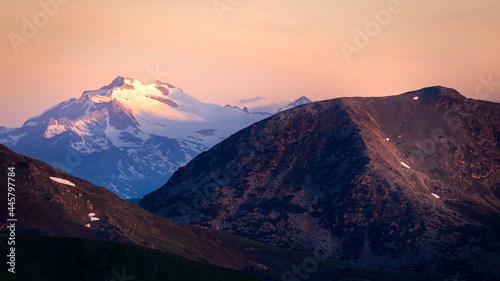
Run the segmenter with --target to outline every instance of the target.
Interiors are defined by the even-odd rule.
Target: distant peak
[[[429,87],[423,88],[419,90],[409,92],[402,94],[402,96],[413,95],[418,95],[421,97],[419,98],[428,99],[434,99],[440,97],[450,97],[454,99],[466,99],[466,98],[453,88],[449,88],[441,86],[431,86],[433,87]]]
[[[116,87],[122,86],[124,83],[126,78],[125,78],[121,76],[117,76],[110,84],[99,89],[102,90],[109,90]]]
[[[305,96],[301,96],[300,98],[296,100],[296,102],[300,102],[311,103],[312,101]]]
[[[298,106],[306,104],[313,102],[305,96],[303,96],[301,97],[284,107],[279,109],[277,112],[281,112]]]
[[[109,90],[120,87],[130,88],[134,86],[134,83],[138,82],[139,83],[143,85],[154,85],[158,87],[173,88],[178,88],[172,85],[159,80],[149,83],[144,83],[144,82],[132,77],[129,77],[117,76],[111,83],[107,85],[102,87],[98,90],[86,91],[83,93],[83,97],[84,96],[88,94],[93,94],[106,95]]]
[[[132,77],[127,77],[117,76],[110,84],[99,89],[102,90],[109,90],[114,88],[123,86],[125,84],[129,85],[133,85],[134,82],[139,80]]]

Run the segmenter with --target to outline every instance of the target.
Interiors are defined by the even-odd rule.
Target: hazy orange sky
[[[433,85],[452,87],[469,97],[500,102],[500,0],[479,1],[451,0],[438,1],[394,0],[373,1],[223,0],[144,1],[132,0],[0,0],[0,32],[3,36],[0,45],[0,79],[1,85],[0,126],[20,126],[27,119],[60,102],[80,95],[85,90],[96,89],[108,84],[119,75],[150,82],[156,78],[174,85],[204,102],[248,106],[292,100],[304,95],[315,101],[343,96],[373,96],[392,95]],[[257,102],[239,103],[257,97],[262,97]]]

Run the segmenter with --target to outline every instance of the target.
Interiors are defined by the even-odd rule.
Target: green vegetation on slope
[[[259,278],[235,270],[206,264],[186,259],[170,253],[148,249],[139,246],[110,242],[96,241],[78,238],[46,237],[26,235],[16,233],[16,274],[7,272],[8,266],[6,262],[0,263],[0,280],[24,281],[28,280],[45,281],[55,281],[59,280],[66,281],[90,280],[94,281],[107,280],[123,281],[128,280],[146,280],[150,281],[161,280],[233,280],[237,281],[244,280],[259,280]],[[6,257],[9,246],[3,240],[0,246],[2,256]]]

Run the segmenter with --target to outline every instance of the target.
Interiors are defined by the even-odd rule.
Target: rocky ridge
[[[310,250],[320,241],[331,239],[329,253],[334,257],[358,264],[415,272],[425,272],[433,276],[456,276],[473,280],[489,279],[500,274],[496,265],[500,260],[500,225],[500,106],[496,103],[468,99],[451,88],[432,87],[396,96],[373,98],[343,98],[307,104],[275,115],[240,131],[180,168],[162,188],[145,196],[140,206],[173,220],[219,228],[254,239],[282,246]]]

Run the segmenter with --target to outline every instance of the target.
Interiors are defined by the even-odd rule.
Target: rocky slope
[[[176,254],[190,259],[241,270],[256,263],[246,258],[235,249],[222,245],[208,230],[175,223],[147,211],[134,204],[127,202],[108,190],[54,168],[40,161],[17,154],[0,144],[0,170],[4,176],[8,174],[10,166],[14,168],[14,178],[15,190],[10,192],[15,196],[14,216],[17,220],[16,231],[22,233],[49,236],[76,237],[133,244]],[[0,218],[0,228],[5,230],[8,224],[7,207],[7,183],[0,186],[2,197],[0,204],[3,214]]]
[[[312,103],[279,113],[240,131],[179,169],[162,188],[145,196],[140,204],[147,209],[174,220],[219,228],[254,239],[284,246],[310,250],[320,241],[331,239],[330,255],[353,263],[416,272],[424,272],[434,277],[439,276],[484,280],[499,277],[500,243],[500,104],[468,99],[451,88],[432,87],[396,96],[373,98],[344,98]]]
[[[0,186],[0,207],[4,215],[0,216],[0,229],[6,229],[10,218],[16,218],[16,257],[19,274],[10,277],[5,262],[1,267],[0,279],[25,280],[68,280],[71,275],[79,274],[77,280],[110,280],[114,268],[118,272],[125,266],[128,274],[147,280],[164,280],[166,274],[176,280],[199,280],[203,274],[210,274],[208,278],[223,280],[230,278],[253,278],[245,274],[200,264],[193,261],[235,269],[257,275],[266,280],[282,280],[294,266],[314,257],[316,267],[308,272],[314,280],[327,280],[347,278],[361,278],[371,280],[422,280],[422,278],[392,272],[348,266],[340,262],[324,257],[325,248],[316,249],[316,253],[296,251],[274,247],[214,229],[175,223],[141,208],[120,198],[108,190],[54,168],[40,161],[17,154],[0,144],[0,167],[6,183]],[[6,254],[10,246],[2,242],[0,248]],[[0,231],[0,241],[10,235]],[[7,197],[15,199],[15,204],[8,205]],[[11,178],[10,182],[11,191],[7,188],[7,177]],[[21,233],[52,237],[35,237]],[[87,239],[62,238],[77,237]]]

